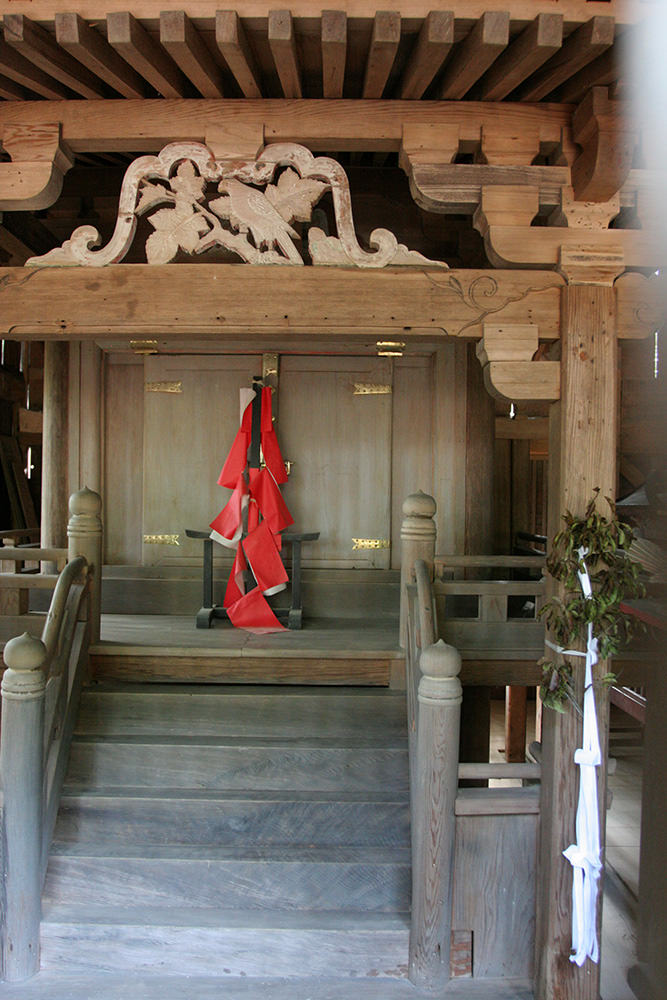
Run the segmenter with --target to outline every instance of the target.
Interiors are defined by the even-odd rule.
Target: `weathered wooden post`
[[[102,557],[102,524],[100,515],[102,502],[98,494],[85,487],[70,496],[69,506],[70,516],[67,529],[68,539],[68,559],[71,560],[78,556],[84,556],[89,564],[91,574],[89,614],[91,643],[98,642],[100,635],[101,591]]]
[[[458,786],[459,736],[462,688],[459,676],[462,658],[456,649],[440,640],[422,651],[420,658],[421,677],[418,690],[418,704],[416,789],[413,798],[412,833],[412,916],[409,959],[409,977],[415,985],[431,988],[442,986],[450,979],[451,925],[455,830],[455,804]]]
[[[2,679],[2,709],[0,763],[4,798],[2,821],[4,904],[2,932],[3,978],[9,981],[22,981],[36,974],[39,968],[39,939],[42,879],[43,742],[46,648],[41,640],[26,633],[7,642],[3,656],[7,668]]]
[[[68,378],[69,347],[68,342],[49,341],[45,342],[44,364],[42,479],[41,547],[64,547],[65,541],[68,464]],[[43,566],[43,572],[57,572],[55,564],[47,561]]]
[[[401,566],[400,589],[400,627],[399,640],[401,648],[406,648],[407,636],[406,628],[407,618],[407,600],[406,587],[411,581],[415,560],[424,559],[432,573],[436,544],[436,527],[435,523],[436,503],[432,497],[420,491],[408,496],[402,504],[403,518],[401,526]]]

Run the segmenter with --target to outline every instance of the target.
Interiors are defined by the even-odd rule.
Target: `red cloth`
[[[233,493],[228,502],[220,513],[210,524],[212,539],[227,547],[236,548],[242,533],[242,516],[244,508],[248,506],[249,498],[248,487],[244,475],[240,473]]]
[[[274,538],[266,521],[262,521],[255,529],[246,536],[242,543],[245,556],[250,566],[258,586],[262,593],[268,596],[284,590],[288,579],[287,574],[275,544]]]
[[[233,625],[257,634],[261,634],[285,630],[276,617],[258,586],[246,594],[226,609]]]
[[[236,555],[230,576],[227,585],[223,602],[223,607],[227,608],[241,598],[245,592],[245,586],[243,578],[243,573],[247,568],[247,564],[242,546],[238,545]]]
[[[251,498],[255,500],[263,517],[267,522],[273,534],[277,534],[293,523],[293,519],[278,487],[268,468],[257,470],[249,470],[250,490]]]

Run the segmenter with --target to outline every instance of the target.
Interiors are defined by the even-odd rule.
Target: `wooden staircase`
[[[70,971],[228,977],[378,977],[393,981],[406,978],[410,892],[409,800],[405,695],[388,690],[166,684],[104,684],[84,692],[46,878],[42,930],[42,968]]]

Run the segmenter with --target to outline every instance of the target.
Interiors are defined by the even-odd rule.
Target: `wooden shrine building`
[[[575,834],[577,713],[542,712],[541,763],[519,761],[497,777],[526,779],[512,800],[480,786],[456,791],[457,775],[487,782],[489,689],[506,686],[519,705],[539,682],[540,624],[508,621],[508,598],[543,594],[539,574],[498,592],[498,567],[518,567],[517,536],[553,536],[565,509],[582,514],[594,493],[618,499],[665,474],[658,330],[665,324],[664,168],[656,107],[644,107],[634,61],[658,29],[660,0],[406,0],[393,11],[355,0],[328,10],[297,0],[286,10],[247,0],[226,11],[198,0],[180,3],[0,0],[0,416],[4,533],[3,641],[26,630],[46,644],[7,649],[2,730],[20,734],[11,705],[40,703],[56,714],[39,779],[20,768],[43,757],[15,734],[16,762],[3,747],[5,829],[14,822],[9,788],[47,788],[46,801],[15,829],[40,829],[39,844],[19,862],[45,892],[43,914],[6,890],[2,961],[14,997],[35,997],[45,974],[64,984],[97,972],[196,976],[203,1000],[222,978],[273,979],[359,977],[357,997],[457,996],[592,1000],[599,996],[599,963],[570,963],[571,870],[561,855]],[[308,911],[312,862],[291,902],[279,899],[285,868],[308,867],[290,842],[242,839],[242,848],[196,834],[203,788],[227,795],[230,778],[209,754],[219,728],[228,741],[253,696],[252,724],[281,711],[293,729],[301,711],[323,721],[309,744],[325,741],[333,700],[349,728],[338,732],[335,752],[379,748],[383,712],[422,765],[458,726],[454,661],[440,662],[439,634],[462,652],[462,742],[447,779],[428,786],[414,762],[401,842],[389,844],[407,895],[401,924],[382,924],[393,903],[385,886],[380,826],[363,846],[344,837],[358,826],[359,788],[338,814],[339,841],[309,843],[322,869],[317,926],[295,922],[293,911]],[[239,391],[257,376],[274,388],[275,426],[290,473],[283,491],[298,530],[320,532],[303,550],[304,633],[232,641],[228,625],[197,633],[202,545],[185,530],[205,529],[225,501],[216,478],[239,424]],[[230,869],[228,893],[207,896],[169,838],[166,811],[150,813],[161,833],[142,856],[138,751],[132,757],[125,853],[103,855],[114,821],[111,776],[84,802],[83,758],[96,714],[105,768],[124,740],[139,743],[139,717],[161,724],[184,761],[194,745],[202,751],[182,815],[189,861]],[[656,756],[644,793],[640,959],[633,985],[639,1000],[664,996],[664,874],[658,851],[665,681],[652,664],[627,668],[650,691],[646,751]],[[53,695],[65,642],[40,629],[57,573],[87,610],[52,611],[78,652],[67,694]],[[322,888],[335,861],[348,866],[337,880],[360,913],[346,967],[334,887]],[[422,807],[431,819],[447,878],[430,883]],[[595,687],[604,754],[597,785],[605,802],[609,691]],[[259,922],[228,915],[256,892],[274,900]],[[457,598],[480,598],[475,627],[447,622]],[[239,756],[236,796],[269,796]],[[32,572],[17,585],[18,548],[26,540],[39,545]],[[135,899],[127,953],[116,952],[126,891]],[[153,749],[146,772],[157,787],[170,785],[170,768]],[[257,890],[252,868],[259,858],[276,866],[276,881]],[[247,754],[288,736],[253,728]],[[214,585],[223,587],[232,559],[222,551],[214,560]],[[159,884],[163,869],[181,864],[178,891]],[[191,717],[199,688],[218,701]],[[354,894],[370,871],[375,883],[362,904]],[[137,713],[119,704],[140,683]],[[386,764],[387,797],[401,765]],[[344,620],[349,639],[332,638]],[[436,700],[446,714],[429,721]],[[428,616],[437,604],[440,632]]]

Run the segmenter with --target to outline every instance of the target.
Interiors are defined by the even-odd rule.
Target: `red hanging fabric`
[[[236,549],[236,556],[226,589],[223,604],[233,625],[258,633],[283,630],[264,597],[282,591],[289,580],[280,556],[281,542],[280,532],[294,522],[277,484],[287,481],[287,474],[273,425],[271,390],[265,386],[261,391],[260,440],[264,464],[262,468],[248,468],[248,452],[252,437],[252,401],[244,408],[240,426],[217,482],[233,490],[232,496],[218,516],[211,523],[211,538],[228,547]],[[257,585],[246,593],[245,573],[249,565]],[[244,514],[247,507],[247,513],[244,538]]]
[[[246,594],[226,609],[233,626],[258,634],[281,631],[285,630],[276,617],[258,586]]]
[[[267,596],[277,593],[285,589],[288,577],[275,544],[274,538],[266,521],[262,521],[241,543],[245,555],[260,590]]]

